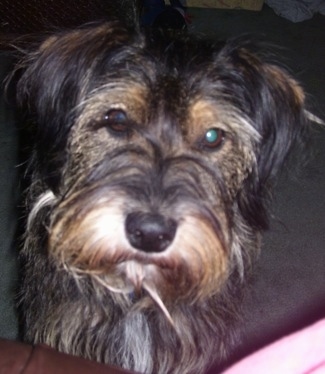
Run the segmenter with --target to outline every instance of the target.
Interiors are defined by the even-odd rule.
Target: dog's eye
[[[104,122],[107,129],[117,135],[125,135],[129,133],[130,132],[129,121],[127,114],[122,110],[120,109],[110,109],[104,116]]]
[[[211,128],[205,133],[203,141],[203,145],[208,148],[213,149],[220,147],[223,142],[224,138],[224,131],[220,129],[216,128]]]

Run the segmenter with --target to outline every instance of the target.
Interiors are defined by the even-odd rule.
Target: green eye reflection
[[[224,138],[224,134],[223,130],[216,128],[211,128],[205,133],[204,140],[204,145],[209,148],[215,148],[219,147],[222,143]]]

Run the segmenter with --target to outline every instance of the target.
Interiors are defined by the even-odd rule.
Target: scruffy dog
[[[114,22],[54,35],[45,40],[36,51],[28,55],[23,63],[25,70],[18,83],[18,98],[23,108],[28,109],[35,131],[35,146],[30,165],[32,181],[28,194],[29,215],[24,246],[21,257],[24,268],[21,302],[26,342],[45,343],[61,351],[145,373],[202,373],[214,362],[222,359],[237,338],[232,324],[240,312],[242,290],[260,246],[260,234],[267,226],[267,200],[271,183],[295,143],[301,144],[305,132],[304,95],[299,85],[280,68],[265,60],[246,40],[217,43],[178,37],[172,40],[160,33],[131,31]]]

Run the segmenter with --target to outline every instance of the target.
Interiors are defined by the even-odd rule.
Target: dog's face
[[[143,294],[154,300],[170,319],[168,310],[174,302],[194,304],[221,292],[231,274],[242,276],[258,248],[259,233],[267,224],[264,202],[266,190],[301,132],[303,94],[299,86],[280,69],[264,62],[249,49],[249,45],[236,42],[220,45],[213,43],[176,40],[169,43],[162,37],[134,35],[112,23],[88,30],[80,30],[52,37],[43,43],[19,83],[20,94],[35,114],[38,127],[36,163],[40,171],[38,177],[46,187],[35,208],[36,212],[48,204],[52,206],[48,226],[48,255],[59,265],[64,267],[77,278],[90,276],[111,291],[139,297]]]

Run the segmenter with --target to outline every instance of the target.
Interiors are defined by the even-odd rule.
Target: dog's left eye
[[[130,132],[129,121],[127,114],[122,110],[120,109],[110,109],[104,116],[104,121],[105,125],[110,132],[114,133],[114,135],[125,135],[129,133]]]
[[[216,128],[212,128],[208,130],[207,131],[204,136],[203,141],[203,145],[208,148],[213,149],[220,147],[223,142],[224,138],[224,131],[220,129]]]

